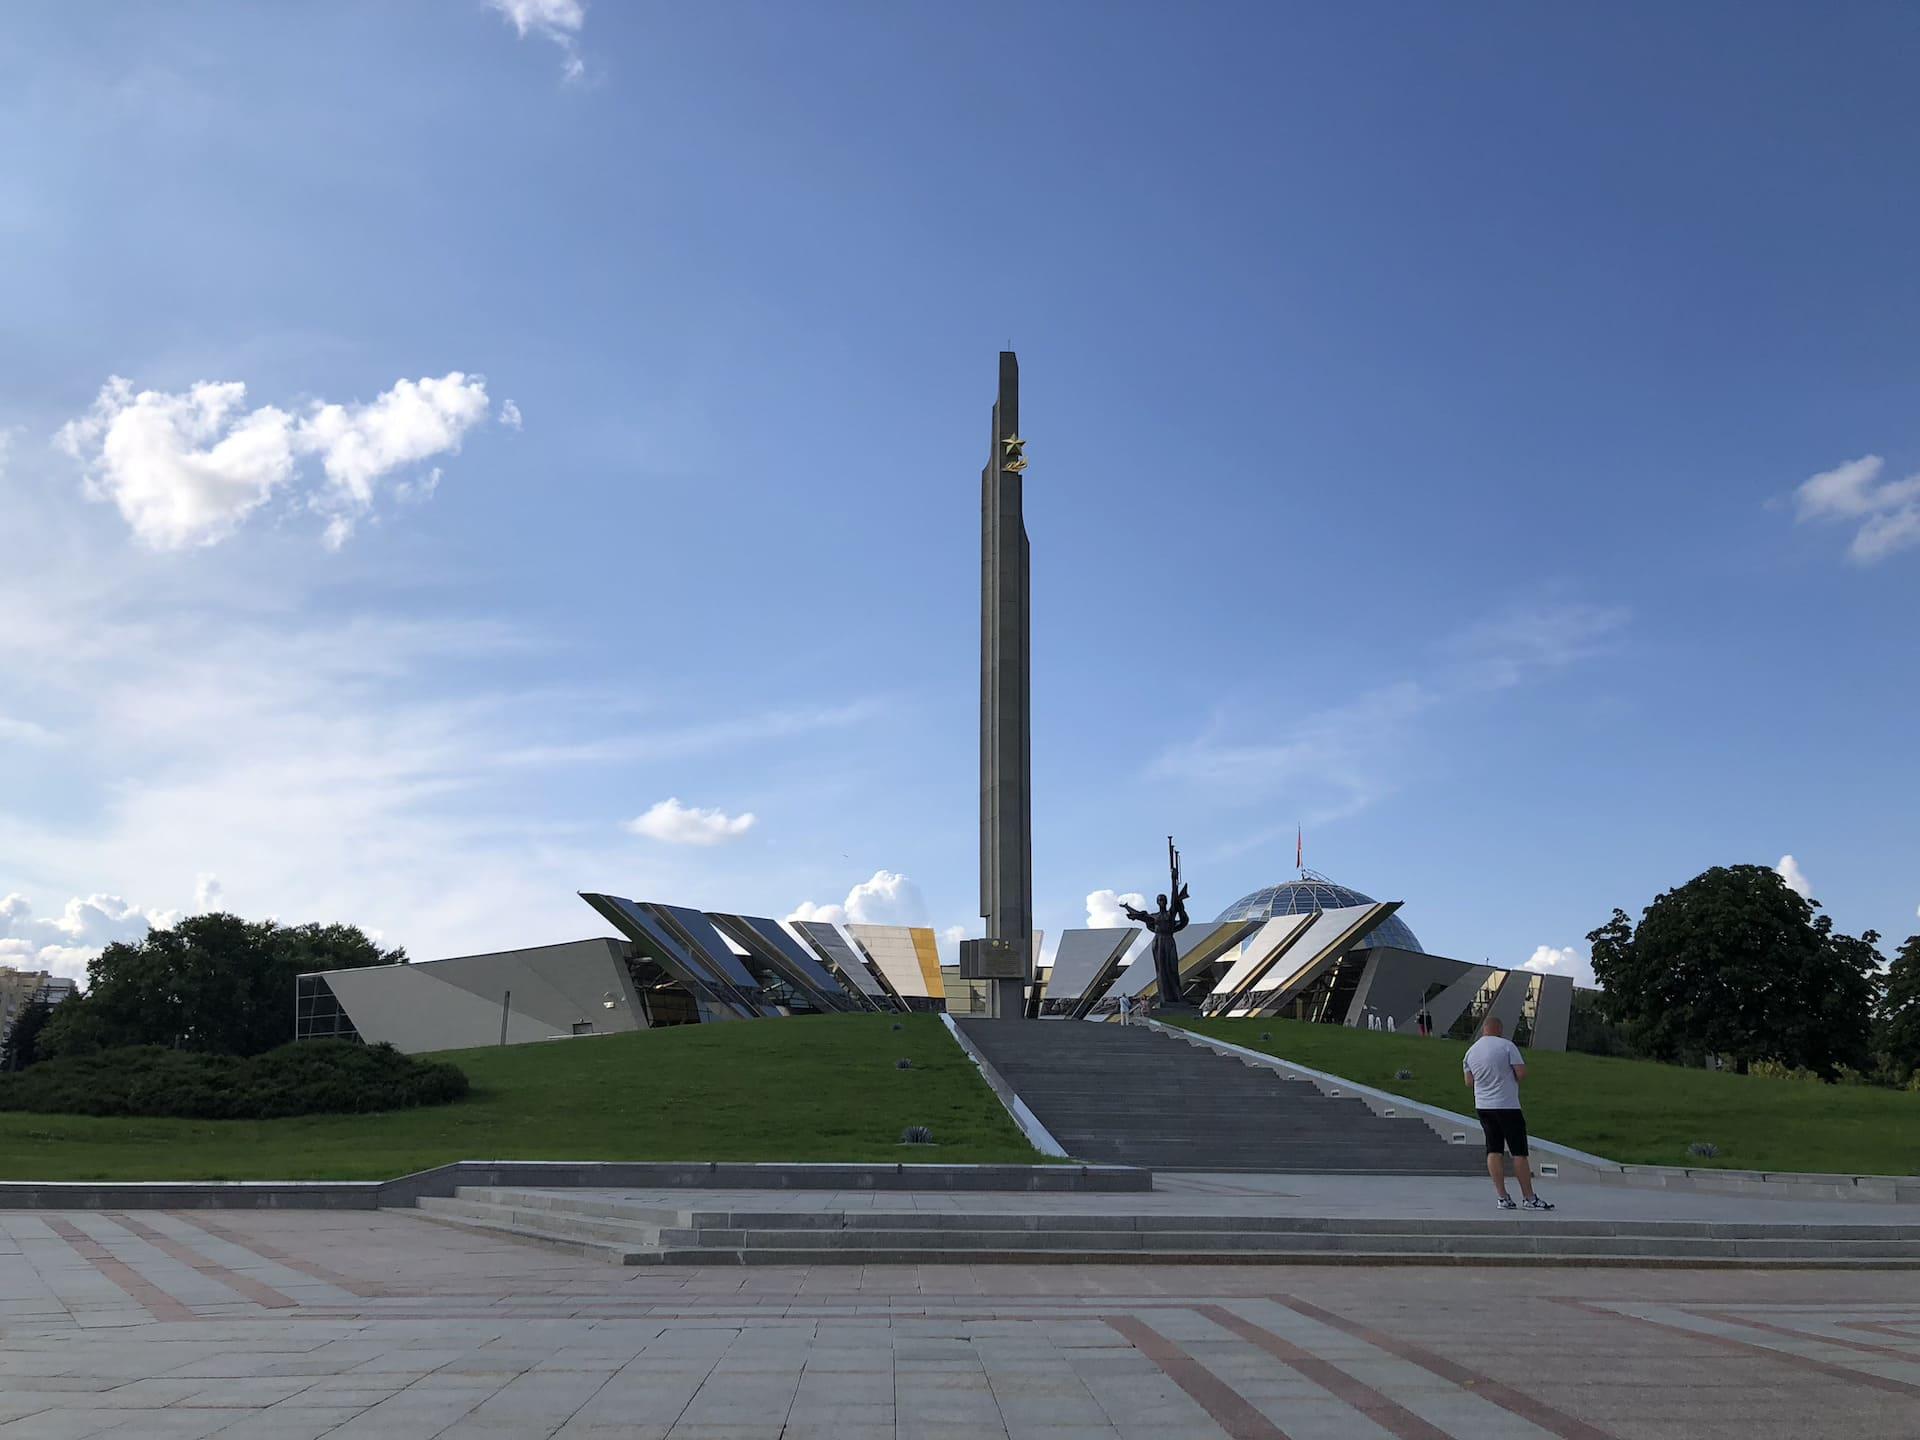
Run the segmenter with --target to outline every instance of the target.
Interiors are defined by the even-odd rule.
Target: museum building
[[[296,1036],[386,1042],[408,1053],[629,1031],[667,1025],[838,1012],[981,1012],[985,986],[942,967],[931,928],[795,921],[584,894],[618,936],[399,965],[321,972],[298,977]],[[1182,999],[1210,1016],[1287,1018],[1415,1033],[1423,1010],[1435,1034],[1466,1035],[1491,1013],[1521,1045],[1564,1050],[1572,998],[1571,978],[1450,959],[1426,951],[1393,902],[1382,902],[1307,870],[1299,878],[1253,891],[1209,922],[1194,922],[1178,935]],[[1042,1019],[1117,1019],[1123,997],[1150,1010],[1161,999],[1152,963],[1127,963],[1143,933],[1136,926],[1065,930],[1050,964],[1039,964],[1027,993],[1027,1013]]]

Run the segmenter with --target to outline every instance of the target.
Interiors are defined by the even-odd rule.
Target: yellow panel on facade
[[[946,994],[934,931],[930,928],[914,927],[910,930],[915,952],[926,987],[926,994],[935,999],[944,999]]]

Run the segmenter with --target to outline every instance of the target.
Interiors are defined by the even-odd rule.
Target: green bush
[[[378,1112],[445,1103],[467,1095],[466,1073],[446,1062],[413,1059],[386,1045],[365,1046],[346,1041],[320,1040],[293,1043],[251,1058],[153,1047],[132,1047],[48,1060],[17,1074],[0,1076],[0,1111],[219,1119],[263,1119],[312,1114]]]

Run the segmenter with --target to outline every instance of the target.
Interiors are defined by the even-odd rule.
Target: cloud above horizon
[[[180,918],[180,912],[145,910],[115,895],[96,894],[68,899],[60,916],[48,920],[35,917],[25,896],[12,892],[0,900],[0,965],[49,973],[85,981],[88,962],[110,943],[141,940],[150,930],[168,928]]]
[[[140,544],[160,552],[210,546],[228,539],[257,511],[283,492],[324,520],[323,540],[332,549],[346,542],[358,522],[374,513],[384,488],[395,500],[424,499],[438,482],[439,471],[416,481],[382,482],[432,457],[459,452],[465,434],[489,414],[485,378],[453,370],[444,376],[399,381],[369,403],[346,405],[315,401],[299,416],[272,404],[249,408],[245,383],[200,381],[183,393],[136,389],[125,377],[110,376],[87,414],[66,423],[54,436],[57,447],[84,465],[88,497],[114,504]],[[302,477],[301,460],[318,459],[319,479]]]
[[[1541,944],[1521,966],[1524,970],[1542,973],[1570,976],[1576,986],[1591,988],[1595,986],[1595,978],[1591,969],[1590,955],[1573,947],[1557,947]]]
[[[640,816],[628,822],[626,827],[631,833],[674,845],[712,846],[725,843],[746,834],[756,823],[757,817],[749,811],[732,817],[717,808],[704,809],[686,806],[675,796],[656,803]]]
[[[1899,551],[1920,545],[1920,473],[1897,481],[1880,479],[1886,466],[1883,457],[1871,453],[1804,480],[1794,493],[1797,521],[1859,523],[1847,552],[1850,562],[1864,566],[1874,564]]]
[[[569,82],[577,82],[585,78],[585,64],[579,50],[578,40],[586,19],[584,0],[487,0],[488,6],[514,27],[519,38],[524,39],[530,34],[540,35],[558,46],[563,54],[562,77]]]
[[[1812,886],[1793,854],[1784,854],[1774,868],[1788,888],[1807,900],[1812,898]]]

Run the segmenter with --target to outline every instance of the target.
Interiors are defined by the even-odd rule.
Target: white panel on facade
[[[1296,942],[1313,917],[1313,912],[1306,914],[1277,916],[1265,922],[1254,936],[1246,941],[1239,957],[1214,989],[1214,996],[1230,997],[1257,978],[1263,978],[1263,969],[1276,960],[1276,956]]]
[[[859,924],[847,926],[848,932],[879,971],[890,988],[898,995],[909,998],[941,998],[943,987],[936,992],[937,978],[930,982],[923,969],[920,943],[916,944],[915,927]]]
[[[1188,979],[1184,971],[1184,964],[1188,957],[1214,940],[1218,932],[1225,928],[1243,932],[1253,929],[1256,922],[1241,920],[1192,923],[1175,937],[1179,956],[1183,964],[1182,980]],[[1149,936],[1149,944],[1142,946],[1114,987],[1123,993],[1137,996],[1147,987],[1157,982],[1157,975],[1152,959],[1151,940]]]
[[[1285,962],[1274,965],[1229,1013],[1236,1017],[1262,1013],[1285,1002],[1292,994],[1316,978],[1317,974],[1395,909],[1390,903],[1322,910],[1303,934],[1289,947]]]
[[[1117,965],[1120,957],[1139,931],[1134,927],[1071,929],[1062,932],[1046,991],[1048,1002],[1066,1002],[1079,999],[1104,970]]]
[[[847,938],[832,923],[817,921],[793,921],[791,926],[823,960],[865,996],[877,1002],[884,1008],[894,1008],[897,1002],[872,974],[864,958]]]
[[[573,1035],[576,1025],[591,1024],[597,1034],[644,1028],[618,942],[597,940],[417,963],[322,972],[328,986],[364,1041],[389,1043],[408,1053],[499,1044],[504,1011],[509,1044]]]

